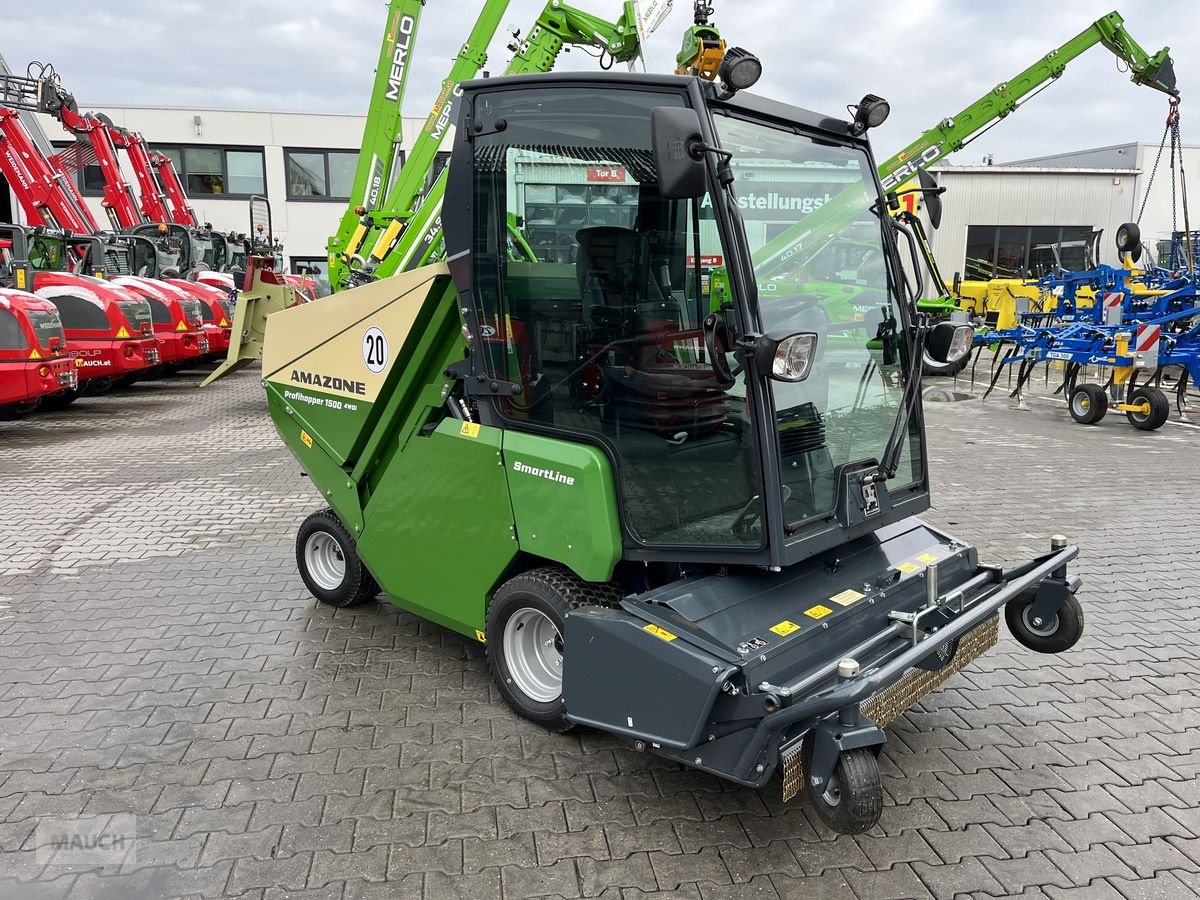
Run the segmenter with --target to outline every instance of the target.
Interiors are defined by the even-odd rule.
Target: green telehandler
[[[839,833],[863,833],[882,815],[879,755],[886,724],[997,642],[999,614],[1023,646],[1053,654],[1074,646],[1084,629],[1078,578],[1067,571],[1079,548],[1054,535],[1046,553],[1008,569],[981,563],[975,547],[917,518],[930,506],[930,475],[920,391],[922,357],[954,361],[970,349],[970,327],[919,317],[901,265],[901,247],[865,132],[881,118],[868,96],[849,122],[746,93],[758,73],[741,50],[712,83],[699,77],[604,73],[503,77],[463,83],[442,216],[447,260],[345,291],[338,299],[284,310],[268,319],[262,373],[272,422],[327,504],[299,525],[295,553],[302,580],[321,602],[340,608],[367,602],[381,591],[397,606],[484,644],[497,689],[516,713],[555,732],[583,726],[616,735],[630,746],[747,786],[761,787],[780,771],[785,799],[805,791],[822,820]],[[847,320],[836,303],[758,293],[757,246],[738,209],[742,177],[760,159],[837,169],[852,183],[855,211],[825,237],[851,229],[871,284],[857,296],[872,307],[864,320]],[[511,253],[508,217],[520,211],[520,183],[535,170],[542,184],[570,186],[585,172],[623,172],[637,187],[626,224],[580,224],[570,263]],[[727,301],[714,311],[701,267],[717,258],[727,273]]]

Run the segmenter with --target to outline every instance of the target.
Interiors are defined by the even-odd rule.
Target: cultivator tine
[[[1187,372],[1184,370],[1179,377],[1176,389],[1176,404],[1178,412],[1181,418],[1186,417],[1186,399],[1187,389],[1189,381]]]
[[[982,399],[986,400],[995,387],[1004,368],[1003,364],[996,368],[995,356],[993,362],[994,372],[988,388],[985,392]],[[1005,356],[1004,359],[1007,360],[1016,353],[1017,348],[1014,345]],[[998,348],[996,355],[998,356],[1001,348]]]
[[[983,352],[985,345],[981,344],[976,348],[971,366],[971,383],[973,387],[976,382],[976,370],[979,359]]]

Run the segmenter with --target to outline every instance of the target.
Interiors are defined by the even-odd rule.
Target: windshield
[[[473,107],[484,131],[473,143],[474,214],[471,250],[479,332],[474,351],[497,377],[514,385],[516,392],[495,401],[501,415],[520,426],[571,434],[573,440],[604,446],[611,459],[624,523],[632,539],[645,545],[756,548],[763,544],[757,443],[741,378],[718,379],[706,349],[702,324],[710,310],[710,269],[724,254],[715,231],[701,235],[701,219],[713,209],[710,198],[671,200],[659,195],[651,150],[650,119],[654,107],[683,105],[682,95],[636,90],[593,91],[569,86],[487,91]],[[513,479],[557,477],[533,455],[513,455]]]
[[[179,301],[186,323],[190,326],[194,326],[197,322],[202,321],[202,313],[199,301],[192,299],[180,299]]]
[[[720,115],[715,118],[722,146],[733,153],[734,191],[743,218],[758,285],[758,315],[763,332],[781,336],[804,331],[817,334],[816,356],[810,375],[801,383],[771,382],[781,461],[785,520],[790,524],[833,514],[842,467],[880,462],[900,409],[906,353],[902,345],[902,318],[889,280],[881,217],[871,208],[879,198],[869,156],[859,148],[835,145],[761,123]],[[893,493],[918,479],[917,421],[913,418],[898,474],[887,487]]]
[[[65,347],[65,335],[58,311],[28,310],[27,314],[39,344],[43,348],[50,349],[50,340],[55,338],[60,348]]]
[[[131,335],[152,331],[152,315],[149,302],[145,300],[131,300],[118,300],[119,306],[129,323]]]

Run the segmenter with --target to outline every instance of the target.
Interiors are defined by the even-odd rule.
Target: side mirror
[[[656,168],[659,193],[666,199],[690,199],[702,197],[706,190],[706,165],[699,116],[693,108],[657,107],[651,111],[652,150]]]
[[[812,331],[779,335],[768,334],[758,337],[753,346],[752,352],[755,368],[762,376],[785,382],[796,383],[805,380],[810,373],[818,345],[818,335]]]
[[[972,326],[948,321],[938,322],[927,334],[925,341],[925,349],[930,358],[938,363],[953,363],[963,358],[971,349],[973,338]]]
[[[924,193],[925,201],[932,230],[939,229],[942,219],[942,211],[941,194],[944,189],[939,188],[933,176],[926,169],[922,168],[917,170],[919,185]]]

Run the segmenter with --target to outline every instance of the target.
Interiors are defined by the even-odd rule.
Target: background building
[[[993,165],[933,167],[940,185],[944,186],[942,223],[932,240],[933,249],[948,279],[954,271],[980,278],[1007,271],[1028,272],[1049,247],[1060,246],[1065,260],[1071,259],[1077,245],[1095,230],[1101,230],[1099,262],[1118,263],[1114,235],[1121,224],[1137,220],[1159,149],[1159,144],[1130,143]],[[1169,240],[1173,222],[1169,147],[1163,154],[1141,221],[1142,241],[1153,249],[1159,240]],[[1200,145],[1184,146],[1185,173],[1195,196],[1200,187]],[[1178,209],[1178,229],[1184,229],[1182,204]],[[1192,229],[1200,228],[1199,215],[1192,221]]]
[[[365,120],[365,116],[267,111],[105,106],[103,110],[115,124],[143,134],[151,146],[171,157],[199,217],[222,232],[249,230],[248,198],[253,194],[265,195],[271,203],[275,235],[283,239],[285,256],[291,267],[312,266],[325,273],[326,244],[347,206]],[[108,221],[99,202],[104,182],[97,166],[77,172],[77,180],[98,221]],[[66,147],[74,140],[55,119],[42,115],[36,116],[48,138],[57,146]],[[0,221],[20,220],[20,209],[7,189],[0,187]],[[424,119],[404,118],[402,152],[407,152]],[[136,191],[136,180],[126,164],[123,174]],[[448,154],[439,154],[438,172]]]
[[[248,197],[260,193],[271,201],[275,233],[283,240],[286,258],[293,271],[304,265],[324,276],[326,242],[347,206],[365,119],[362,115],[129,106],[103,108],[117,125],[142,133],[151,145],[172,157],[199,217],[223,232],[248,230]],[[993,165],[941,165],[932,169],[944,188],[942,225],[932,237],[933,249],[947,278],[957,271],[967,277],[1037,273],[1038,265],[1057,256],[1067,265],[1083,265],[1082,248],[1100,230],[1100,262],[1118,262],[1113,238],[1119,225],[1137,219],[1159,144],[1130,143]],[[529,160],[519,176],[527,236],[539,257],[569,261],[574,230],[586,224],[623,223],[636,188],[626,172],[580,167],[577,188],[563,187],[564,178],[541,179],[540,166]],[[769,239],[820,206],[836,188],[838,173],[764,162],[754,182],[738,184],[749,228]],[[1150,247],[1171,235],[1173,220],[1169,154],[1165,152],[1141,221],[1143,240]],[[792,209],[771,202],[772,182],[809,182],[812,204]],[[103,183],[97,167],[76,174],[82,190],[101,222],[105,219],[99,200]],[[1185,171],[1195,194],[1200,191],[1200,146],[1185,147]],[[38,116],[44,131],[59,147],[73,140],[50,116]],[[0,188],[0,222],[20,214],[14,199]],[[424,120],[405,117],[402,152],[406,152]],[[441,153],[434,175],[449,156]],[[1178,228],[1183,228],[1182,209],[1178,211]],[[137,183],[126,166],[126,180]]]

